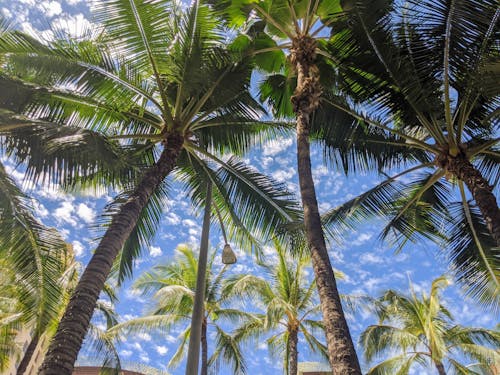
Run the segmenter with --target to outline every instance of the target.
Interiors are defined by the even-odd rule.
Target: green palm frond
[[[382,362],[373,367],[368,370],[367,374],[372,375],[388,375],[392,374],[397,375],[408,375],[410,368],[413,363],[418,362],[424,365],[428,361],[420,353],[416,353],[411,355],[407,355],[405,354],[393,357]]]
[[[116,277],[119,285],[127,278],[132,277],[133,265],[134,260],[141,256],[142,250],[147,248],[151,245],[162,218],[163,208],[168,195],[168,184],[164,181],[153,194],[148,201],[141,213],[138,221],[131,233],[118,257],[115,261],[112,272]],[[112,203],[107,206],[103,215],[102,220],[106,224],[111,222],[114,213],[118,211],[120,206],[127,201],[129,192],[124,192],[114,199]],[[104,224],[101,221],[100,225]]]
[[[217,325],[215,325],[216,333],[216,348],[208,362],[210,366],[215,366],[215,368],[219,368],[220,364],[223,363],[230,366],[232,374],[245,374],[247,366],[246,361],[238,341],[234,337],[223,330]]]
[[[413,364],[419,364],[424,367],[435,366],[439,364],[445,366],[449,365],[459,373],[467,373],[466,361],[472,360],[484,366],[499,355],[495,351],[499,344],[499,336],[497,331],[480,328],[472,328],[454,324],[454,318],[444,305],[440,295],[442,290],[450,284],[449,280],[445,277],[440,277],[432,281],[429,296],[424,293],[417,295],[410,283],[410,296],[392,290],[386,291],[378,300],[379,307],[376,312],[379,318],[379,323],[369,327],[361,334],[360,342],[364,349],[365,358],[370,362],[376,359],[382,359],[387,356],[393,356],[370,369],[369,373],[402,373],[407,374]]]
[[[449,251],[449,256],[453,271],[458,281],[465,289],[466,293],[486,306],[490,306],[494,310],[498,310],[500,303],[500,265],[497,253],[498,249],[494,241],[490,236],[478,209],[472,202],[466,202],[466,206],[461,202],[450,204],[449,209],[453,213],[453,218],[448,235],[447,247]]]
[[[59,316],[59,301],[63,293],[63,288],[58,281],[64,272],[68,255],[68,247],[59,234],[55,229],[43,226],[34,216],[30,208],[29,198],[21,192],[7,174],[4,167],[0,164],[0,191],[2,191],[0,202],[1,211],[0,216],[0,252],[3,258],[8,259],[20,280],[18,298],[23,301],[25,318],[26,322],[32,320],[37,322],[36,328],[40,334]]]

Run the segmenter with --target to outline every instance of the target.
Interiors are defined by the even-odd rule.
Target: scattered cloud
[[[158,354],[162,356],[166,355],[168,351],[168,348],[165,346],[157,346],[159,345],[155,346],[155,349]]]
[[[79,241],[77,240],[75,240],[71,243],[73,248],[74,253],[77,258],[82,256],[84,253],[84,248],[83,244]]]
[[[90,207],[83,203],[79,203],[77,210],[77,214],[85,223],[89,224],[95,222],[95,218],[96,214],[94,210]]]
[[[163,253],[160,247],[152,246],[150,248],[150,256],[154,258],[161,256]]]

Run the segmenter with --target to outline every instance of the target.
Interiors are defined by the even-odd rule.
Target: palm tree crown
[[[92,40],[58,40],[46,45],[24,35],[2,28],[0,51],[3,75],[24,79],[23,85],[32,93],[23,110],[26,115],[47,121],[4,124],[0,127],[3,148],[17,161],[26,163],[28,176],[35,180],[46,180],[74,188],[101,185],[117,187],[123,192],[110,207],[108,228],[84,273],[62,320],[40,373],[70,373],[98,297],[115,259],[121,250],[120,275],[130,274],[133,259],[142,247],[151,241],[159,222],[165,177],[176,169],[192,189],[194,201],[200,204],[204,196],[201,180],[214,182],[214,199],[223,218],[235,220],[237,228],[260,228],[260,234],[268,234],[282,221],[290,220],[294,207],[287,199],[287,194],[233,158],[224,162],[216,152],[230,151],[237,155],[247,150],[263,134],[264,124],[257,122],[263,108],[248,94],[251,64],[233,58],[224,48],[224,35],[210,10],[196,2],[185,11],[173,1],[109,1],[99,2],[97,14],[103,25],[102,31]],[[74,332],[70,345],[65,330]],[[249,231],[239,230],[238,235],[248,238]],[[239,204],[227,203],[227,196]],[[256,199],[264,204],[255,207]],[[272,135],[275,128],[266,127]]]
[[[500,97],[498,83],[498,45],[497,40],[500,14],[497,1],[409,1],[403,6],[387,0],[374,1],[353,2],[347,12],[332,24],[336,34],[326,44],[330,54],[339,58],[333,63],[339,71],[338,85],[351,96],[351,105],[333,98],[330,102],[333,106],[357,118],[363,131],[349,135],[349,143],[356,145],[378,145],[392,147],[413,155],[407,169],[400,170],[372,190],[327,214],[325,220],[331,223],[379,214],[390,220],[383,233],[384,237],[394,234],[401,243],[423,237],[444,243],[453,271],[468,293],[485,304],[498,308],[500,299],[500,269],[498,253],[500,229],[500,213],[493,189],[499,179],[498,126],[498,108]],[[339,141],[336,147],[342,148],[345,141]],[[412,179],[410,183],[401,183],[406,178]]]
[[[304,256],[299,256],[295,259],[291,258],[279,244],[276,248],[277,260],[276,264],[264,266],[267,274],[268,278],[252,275],[237,275],[229,277],[224,287],[225,294],[249,298],[253,307],[259,300],[258,304],[263,306],[264,314],[259,314],[259,319],[250,320],[236,330],[235,335],[236,340],[260,339],[266,331],[272,331],[273,335],[266,340],[273,354],[283,355],[283,367],[286,374],[297,374],[299,334],[303,336],[311,351],[320,353],[327,360],[328,354],[326,346],[316,337],[318,334],[323,335],[324,326],[317,316],[321,311],[321,306],[317,303],[315,291],[316,285],[314,281],[308,281],[304,271],[309,259]]]
[[[186,344],[190,336],[190,321],[193,307],[198,265],[197,254],[189,247],[185,245],[178,245],[174,261],[165,265],[155,266],[152,271],[141,275],[135,283],[134,288],[138,289],[145,295],[153,297],[153,306],[144,316],[121,323],[109,330],[108,334],[115,336],[124,332],[133,333],[148,331],[168,332],[173,326],[184,326],[180,338],[181,342],[177,350],[173,355],[169,363],[169,367],[174,367],[178,365],[185,355]],[[212,251],[207,268],[205,298],[201,340],[202,350],[202,360],[201,373],[205,375],[210,368],[216,369],[221,361],[231,366],[233,374],[245,373],[246,367],[246,362],[238,343],[224,327],[224,322],[230,322],[235,323],[241,320],[254,320],[253,315],[230,307],[230,298],[222,290],[227,271],[226,265],[217,271],[216,253]],[[215,335],[215,348],[209,348],[207,337],[212,331]]]
[[[380,297],[377,314],[379,319],[378,324],[369,326],[361,335],[360,341],[365,351],[365,358],[370,362],[381,356],[392,355],[370,369],[367,374],[408,374],[410,369],[418,365],[425,367],[434,366],[440,375],[445,375],[448,367],[453,373],[464,374],[489,373],[489,365],[500,361],[500,356],[496,350],[500,344],[500,335],[498,331],[479,328],[466,327],[455,324],[453,316],[440,300],[440,291],[450,283],[444,276],[433,281],[429,295],[418,296],[411,287],[413,293],[409,296],[390,290]],[[479,367],[480,372],[475,372],[472,367],[465,366],[462,361],[466,359],[475,361],[475,368]]]

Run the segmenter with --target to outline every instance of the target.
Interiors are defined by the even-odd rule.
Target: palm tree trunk
[[[439,361],[435,360],[434,362],[437,369],[439,375],[446,375],[446,372],[443,363]]]
[[[71,298],[50,345],[44,361],[38,372],[39,375],[71,375],[75,362],[88,328],[99,295],[109,274],[114,261],[136,224],[141,212],[153,193],[168,174],[172,171],[175,166],[183,144],[183,136],[178,133],[169,133],[165,139],[165,147],[157,163],[146,171],[137,187],[115,216],[95,251],[80,280]]]
[[[206,274],[208,254],[208,245],[210,224],[212,189],[212,182],[207,183],[207,191],[205,205],[205,209],[200,246],[197,275],[196,286],[191,324],[191,328],[186,369],[186,375],[197,375],[199,366],[199,357],[201,336],[205,296],[206,280]]]
[[[207,375],[208,373],[208,354],[207,333],[207,322],[206,317],[205,317],[202,324],[201,341],[201,346],[202,350],[201,357],[202,355],[201,364],[201,375]]]
[[[321,87],[319,83],[319,74],[314,62],[316,45],[313,39],[309,37],[300,37],[293,41],[291,57],[297,71],[297,87],[292,100],[296,115],[298,171],[301,196],[304,212],[304,221],[307,240],[311,253],[312,263],[316,279],[322,310],[330,364],[335,375],[361,374],[359,363],[342,307],[338,290],[326,246],[320,218],[311,168],[309,136],[310,124],[310,117],[319,104],[319,98],[321,94]]]
[[[30,342],[17,369],[16,375],[24,375],[30,362],[32,357],[39,342],[40,337],[39,335],[35,333]]]
[[[298,332],[296,328],[291,328],[289,332],[289,375],[297,375],[298,369]]]
[[[460,154],[456,157],[448,157],[448,162],[445,168],[452,174],[465,183],[477,204],[486,223],[488,229],[497,245],[500,246],[500,211],[496,199],[488,182],[474,166],[469,161],[464,155]]]

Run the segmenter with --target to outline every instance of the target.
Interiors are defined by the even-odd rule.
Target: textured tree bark
[[[40,337],[39,335],[35,333],[30,342],[17,369],[16,375],[24,375],[30,362],[33,355],[38,344]]]
[[[439,375],[446,375],[446,372],[443,363],[437,360],[434,361],[434,362],[437,369]]]
[[[298,333],[297,328],[288,328],[290,329],[289,334],[289,375],[297,375],[298,369]]]
[[[71,298],[54,337],[51,342],[44,361],[38,372],[39,375],[71,375],[75,362],[88,328],[97,300],[111,269],[113,262],[136,224],[140,214],[150,197],[159,185],[175,166],[183,144],[183,136],[178,133],[171,133],[166,136],[164,149],[156,164],[146,171],[137,187],[115,216],[106,232],[102,238],[83,274]]]
[[[479,208],[489,231],[498,246],[500,246],[500,210],[492,189],[488,182],[474,166],[469,161],[462,153],[455,157],[448,157],[447,160],[446,170],[451,173],[459,179],[464,182],[471,193]]]
[[[206,316],[203,320],[201,334],[201,352],[202,350],[201,357],[201,375],[207,375],[208,373],[208,353],[207,332],[207,325]]]
[[[292,63],[296,66],[297,76],[297,87],[292,101],[296,115],[298,172],[301,196],[304,212],[304,221],[307,240],[309,246],[321,304],[330,363],[334,375],[362,374],[359,363],[342,307],[332,268],[326,246],[320,218],[311,168],[309,136],[310,120],[311,115],[318,106],[321,93],[318,70],[314,63],[316,42],[308,36],[296,38],[293,42],[291,53]]]
[[[207,191],[205,204],[205,208],[200,246],[197,275],[196,286],[191,324],[191,330],[188,351],[188,356],[186,366],[186,375],[197,375],[199,367],[199,360],[201,336],[202,332],[206,282],[206,275],[208,255],[209,235],[211,210],[212,188],[212,182],[207,183]]]

